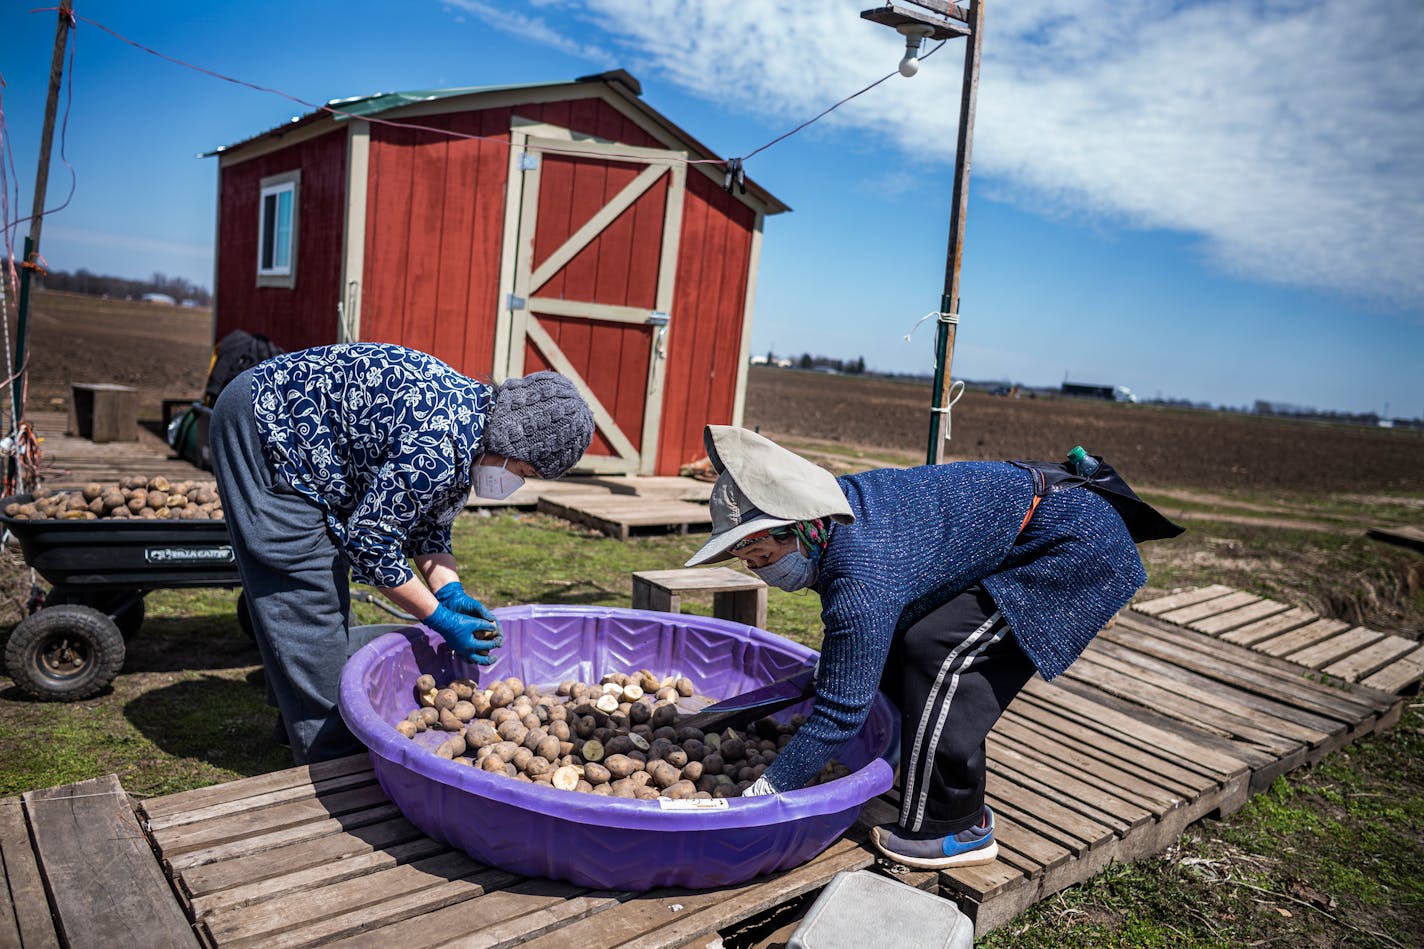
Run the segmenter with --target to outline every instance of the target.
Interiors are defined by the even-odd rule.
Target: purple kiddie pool
[[[524,875],[556,878],[599,889],[644,890],[662,886],[698,888],[728,885],[802,864],[828,847],[852,825],[865,802],[891,788],[893,771],[884,758],[897,746],[898,714],[880,694],[863,729],[837,756],[853,773],[836,781],[775,796],[712,802],[642,801],[570,792],[517,781],[437,757],[430,751],[442,736],[431,731],[406,740],[393,727],[414,707],[413,682],[425,672],[442,682],[464,675],[488,682],[513,675],[543,686],[569,679],[596,682],[605,672],[644,669],[691,678],[699,693],[722,699],[792,674],[814,659],[813,650],[759,629],[720,619],[624,609],[534,605],[497,610],[506,640],[491,667],[468,666],[453,656],[438,635],[419,625],[384,634],[359,650],[344,666],[339,707],[351,730],[368,746],[378,782],[405,816],[425,833],[485,863]]]

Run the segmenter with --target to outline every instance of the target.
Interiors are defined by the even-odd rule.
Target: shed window
[[[257,278],[259,286],[295,287],[296,272],[300,170],[263,178],[260,183]]]

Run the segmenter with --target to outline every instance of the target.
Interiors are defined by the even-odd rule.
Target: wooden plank
[[[60,945],[34,850],[32,846],[20,797],[0,798],[0,885],[0,945],[41,949],[56,949]]]
[[[1035,678],[1020,693],[1020,697],[1071,717],[1093,731],[1107,733],[1116,738],[1163,757],[1188,770],[1218,781],[1247,770],[1247,762],[1235,755],[1215,750],[1204,741],[1205,734],[1184,735],[1181,731],[1149,724],[1154,717],[1176,725],[1174,720],[1135,707],[1129,714],[1097,698],[1071,691],[1062,685],[1051,685]]]
[[[213,785],[145,800],[138,806],[150,821],[186,811],[196,811],[215,804],[236,801],[284,789],[311,787],[314,789],[328,779],[359,772],[372,773],[368,753],[356,755],[308,766],[295,767],[258,776]]]
[[[333,834],[347,832],[368,825],[377,824],[398,816],[399,812],[394,803],[380,806],[331,819],[306,823],[252,836],[228,841],[208,848],[195,850],[169,857],[165,853],[165,860],[171,872],[177,874],[189,868],[228,859],[245,854],[254,853],[291,843],[314,840]]]
[[[849,836],[831,845],[827,850],[800,867],[739,885],[708,890],[661,889],[634,896],[603,911],[524,943],[531,949],[561,949],[573,945],[616,945],[626,949],[680,945],[700,935],[713,932],[728,924],[787,901],[799,895],[824,885],[838,872],[863,868],[874,862],[870,851],[859,841]]]
[[[1409,652],[1418,646],[1418,642],[1390,635],[1361,650],[1346,656],[1327,666],[1322,670],[1327,674],[1334,675],[1351,682],[1358,681],[1381,669]]]
[[[985,795],[996,814],[1002,813],[1012,821],[1028,828],[1080,856],[1088,850],[1105,844],[1116,837],[1116,828],[1111,818],[1097,819],[1083,814],[1077,809],[1045,796],[1039,789],[1019,784],[1004,772],[991,769]]]
[[[1095,646],[1095,655],[1106,661],[1110,656],[1116,667],[1129,674],[1149,675],[1177,683],[1173,690],[1186,697],[1195,698],[1203,704],[1237,715],[1278,734],[1314,746],[1345,730],[1344,724],[1268,695],[1261,695],[1235,688],[1223,688],[1224,684],[1198,671],[1146,655],[1107,639],[1101,639]]]
[[[248,853],[231,854],[221,861],[185,868],[178,872],[175,880],[181,891],[196,903],[203,897],[314,867],[334,866],[364,854],[386,852],[424,839],[424,835],[401,816],[396,818],[343,832],[338,828],[326,836],[274,842],[273,846]]]
[[[1149,673],[1138,673],[1118,667],[1107,657],[1084,653],[1064,675],[1129,701],[1147,706],[1162,714],[1211,733],[1257,746],[1276,756],[1284,755],[1300,747],[1304,742],[1300,739],[1283,736],[1254,721],[1240,709],[1203,706],[1199,696],[1188,697],[1178,690],[1180,686],[1167,679],[1157,679]]]
[[[296,892],[254,906],[224,911],[202,921],[214,943],[225,947],[256,946],[274,949],[325,941],[422,914],[504,888],[522,880],[521,876],[478,864],[461,853],[449,852],[438,856],[372,873],[307,892]]]
[[[62,941],[71,946],[142,946],[148,949],[197,946],[197,942],[167,883],[117,777],[111,774],[84,782],[25,793],[23,800],[47,890],[52,895]]]
[[[1257,602],[1260,598],[1252,594],[1243,592],[1235,592],[1224,596],[1214,598],[1160,614],[1158,618],[1164,621],[1184,625],[1211,616],[1231,611],[1243,606]]]
[[[1301,608],[1295,607],[1274,616],[1222,633],[1220,639],[1226,642],[1244,646],[1249,646],[1254,644],[1315,621],[1320,618],[1317,613]]]
[[[458,946],[462,949],[507,949],[607,908],[629,894],[586,890],[561,881],[531,879],[505,889],[393,924],[346,936],[330,944],[345,949],[389,949],[394,945],[406,949],[426,949],[437,946]]]
[[[200,919],[222,909],[246,906],[292,892],[303,892],[396,866],[439,855],[451,848],[423,835],[413,840],[350,855],[334,860],[323,860],[313,865],[276,875],[243,882],[191,900],[191,915]]]
[[[1320,669],[1382,639],[1384,634],[1362,627],[1354,627],[1346,632],[1285,655],[1286,659],[1314,669]]]
[[[1253,603],[1188,624],[1191,629],[1204,633],[1214,635],[1243,626],[1255,621],[1290,610],[1290,605],[1267,599],[1263,599]]]
[[[1095,767],[1110,765],[1121,769],[1148,783],[1162,788],[1163,792],[1189,800],[1199,795],[1204,788],[1216,786],[1215,779],[1180,767],[1169,759],[1118,740],[1100,732],[1090,730],[1071,719],[1060,716],[1047,708],[1027,702],[1014,704],[1000,722],[1008,720],[1050,743],[1072,749]]]
[[[1274,656],[1283,657],[1320,641],[1331,637],[1349,628],[1349,624],[1338,620],[1322,618],[1304,626],[1270,639],[1255,643],[1252,648]]]
[[[1118,629],[1104,631],[1099,637],[1107,640],[1125,642],[1130,648],[1190,667],[1239,688],[1282,698],[1331,718],[1353,725],[1378,714],[1389,705],[1380,697],[1373,697],[1358,690],[1346,691],[1306,678],[1296,664],[1155,622],[1131,618]]]
[[[371,784],[357,788],[242,812],[193,824],[183,824],[152,835],[170,861],[191,851],[210,849],[227,842],[248,840],[254,837],[313,822],[390,806],[388,798],[378,784]]]
[[[293,786],[191,809],[148,818],[145,824],[150,833],[161,838],[182,828],[243,814],[259,811],[281,804],[326,799],[339,792],[377,787],[373,771],[363,770],[315,782]]]
[[[685,534],[690,527],[704,528],[711,524],[709,509],[703,505],[676,500],[562,497],[558,499],[540,497],[537,508],[539,512],[571,521],[620,539],[626,539],[633,528],[659,528],[676,529]]]
[[[1392,527],[1374,527],[1367,529],[1366,534],[1371,538],[1411,547],[1416,550],[1424,551],[1424,529],[1410,526],[1396,526]]]
[[[1362,685],[1385,692],[1398,693],[1424,678],[1424,645],[1363,680]]]
[[[1159,597],[1143,602],[1135,602],[1130,606],[1133,610],[1151,616],[1157,616],[1165,612],[1237,592],[1229,587],[1221,585],[1210,586]]]
[[[1078,780],[1064,770],[1047,768],[1040,762],[1019,753],[1004,742],[992,741],[989,748],[989,767],[990,771],[1111,828],[1120,836],[1154,818],[1149,810],[1102,789]]]
[[[990,738],[1039,763],[1040,767],[1063,770],[1079,780],[1114,794],[1147,809],[1155,818],[1185,803],[1185,799],[1118,767],[1087,756],[1062,743],[1044,742],[1040,733],[1030,730],[1019,723],[1001,718],[991,733]]]

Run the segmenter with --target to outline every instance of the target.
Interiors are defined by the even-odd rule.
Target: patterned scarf
[[[813,562],[818,562],[823,552],[831,534],[832,520],[826,517],[800,521],[788,526],[788,530],[805,545],[808,555]]]

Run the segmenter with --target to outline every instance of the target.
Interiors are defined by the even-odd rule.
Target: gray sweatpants
[[[209,434],[214,470],[265,673],[269,697],[281,711],[296,764],[314,763],[365,750],[343,723],[337,707],[340,672],[347,658],[364,644],[350,637],[348,563],[328,531],[323,511],[274,472],[263,452],[254,412],[251,388],[252,370],[244,371],[224,388],[214,407]]]

